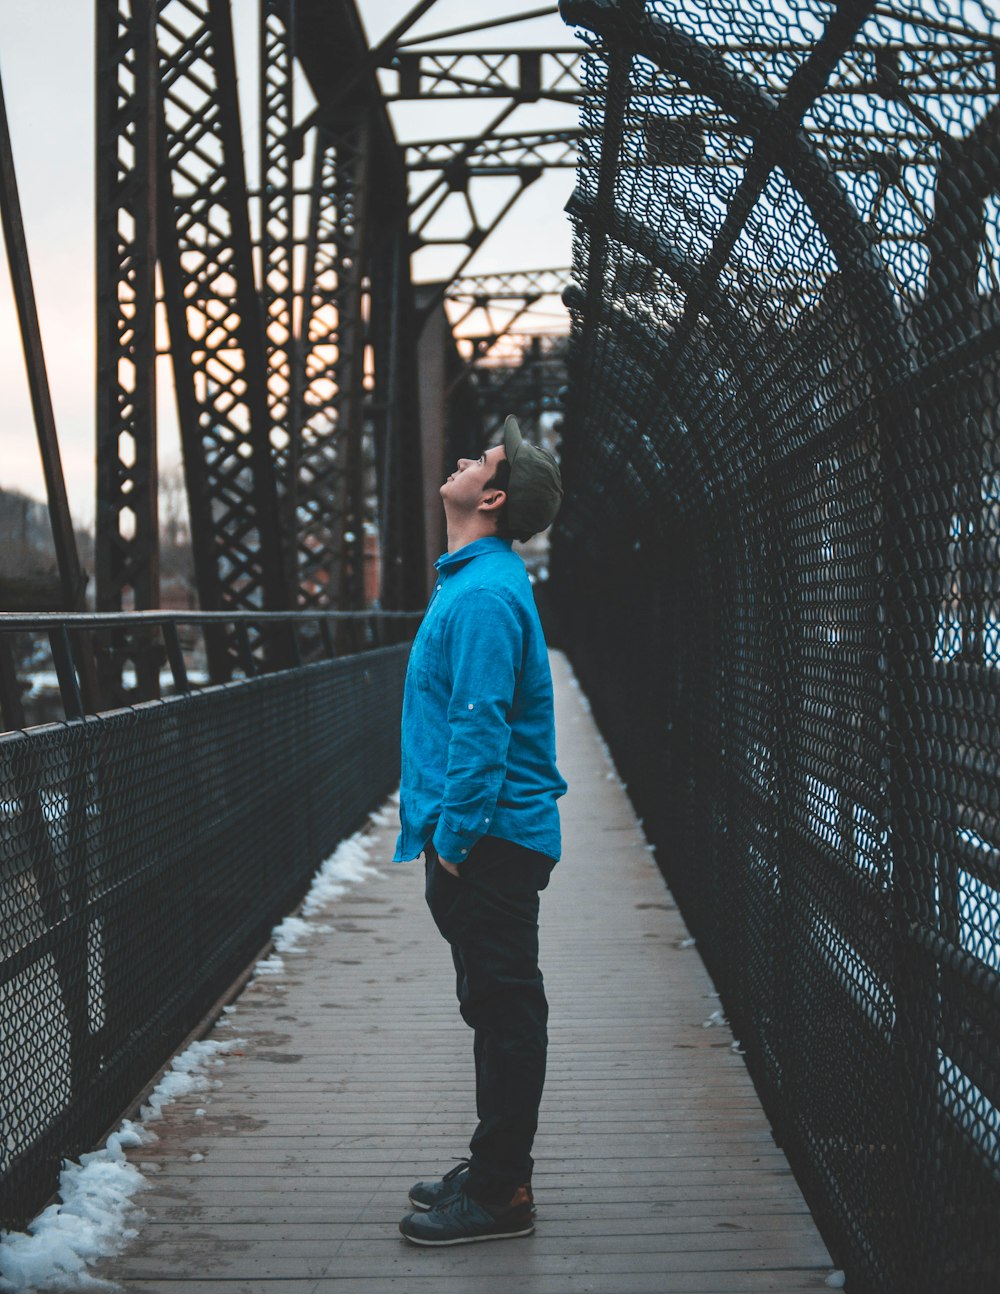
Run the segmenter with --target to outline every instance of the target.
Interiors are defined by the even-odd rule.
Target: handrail
[[[174,692],[185,695],[197,687],[189,675],[178,631],[179,626],[203,626],[207,647],[210,633],[235,627],[233,664],[248,678],[305,664],[297,629],[317,625],[320,641],[311,645],[311,657],[330,659],[343,654],[345,630],[348,652],[384,644],[386,632],[392,642],[421,619],[424,612],[370,608],[360,610],[216,611],[158,609],[126,612],[0,612],[0,708],[4,730],[19,730],[28,726],[10,635],[23,632],[47,635],[65,719],[71,721],[133,703],[159,699],[161,670],[168,666]],[[122,683],[122,663],[131,657],[136,663],[136,688],[126,689]],[[229,682],[231,674],[220,676],[209,660],[212,684]],[[261,628],[260,642],[251,644],[250,626]],[[107,637],[95,644],[90,634],[103,632]]]
[[[273,621],[285,622],[331,620],[349,621],[375,618],[420,620],[424,612],[377,609],[350,611],[309,609],[290,611],[209,611],[145,610],[127,612],[42,612],[32,613],[0,612],[0,631],[25,631],[33,629],[47,629],[63,624],[76,629],[121,628],[137,623],[151,624],[250,623]]]

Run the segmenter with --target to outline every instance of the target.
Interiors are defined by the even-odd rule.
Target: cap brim
[[[504,441],[505,455],[508,461],[512,463],[523,440],[516,418],[512,415],[507,415],[504,426]]]

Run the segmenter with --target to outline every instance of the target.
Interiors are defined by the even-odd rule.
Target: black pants
[[[431,843],[426,846],[426,899],[436,925],[451,947],[457,978],[457,994],[463,1019],[473,1029],[478,1125],[470,1143],[471,1159],[467,1193],[484,1202],[507,1202],[519,1185],[530,1183],[533,1164],[531,1153],[545,1076],[548,1008],[538,961],[539,892],[547,886],[554,859],[501,839],[486,836],[472,847],[457,879],[441,866]]]

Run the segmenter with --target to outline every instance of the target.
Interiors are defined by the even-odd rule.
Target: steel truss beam
[[[570,268],[518,271],[470,276],[454,280],[445,290],[445,300],[466,308],[452,322],[457,333],[478,310],[484,314],[491,331],[483,334],[462,333],[455,338],[467,357],[464,367],[450,380],[449,393],[470,378],[483,412],[484,437],[488,440],[512,409],[529,424],[536,424],[542,412],[556,409],[558,393],[567,382],[565,335],[515,330],[542,298],[560,295],[572,280]],[[493,308],[498,305],[507,315],[500,327],[494,327]]]
[[[568,337],[564,334],[504,334],[491,349],[488,345],[472,372],[471,377],[483,415],[484,436],[487,440],[498,432],[507,414],[514,410],[525,425],[538,430],[542,414],[561,412],[561,393],[567,382]]]
[[[581,130],[576,128],[512,134],[490,134],[485,137],[409,142],[404,145],[408,170],[413,173],[429,171],[447,171],[458,162],[473,174],[492,174],[515,173],[524,166],[541,166],[547,169],[575,169],[579,160],[581,143],[585,136]]]
[[[572,272],[570,268],[510,271],[457,278],[451,281],[445,294],[445,299],[460,302],[478,303],[482,300],[517,300],[561,293],[571,280]]]
[[[96,202],[97,356],[96,417],[97,504],[96,519],[96,606],[100,611],[143,610],[159,607],[155,338],[157,77],[154,0],[97,0]],[[101,656],[101,686],[107,704],[158,695],[159,661],[145,642],[118,630],[109,640],[112,649]],[[136,689],[122,688],[122,665],[130,657],[136,665]]]
[[[424,563],[422,493],[416,486],[423,478],[418,410],[415,338],[417,329],[409,262],[409,236],[404,203],[390,218],[373,224],[370,252],[371,299],[371,339],[375,381],[369,404],[370,428],[374,451],[376,480],[376,518],[380,542],[381,602],[388,607],[422,606],[426,574]]]
[[[202,609],[283,609],[288,601],[271,442],[261,304],[255,289],[229,0],[160,0],[158,29],[162,119],[159,241],[177,392],[197,578]],[[214,646],[210,664],[215,677],[227,677],[241,660],[235,637]]]
[[[292,150],[294,61],[296,0],[260,0],[259,25],[260,263],[260,294],[263,320],[271,451],[274,464],[281,516],[286,582],[291,589],[295,583],[294,558],[296,543],[295,488],[300,407],[299,368],[295,354],[295,284],[294,279],[295,219],[294,155]]]
[[[364,351],[365,347],[363,315],[369,168],[369,125],[364,118],[335,131],[321,127],[317,138],[307,263],[308,283],[304,298],[301,383],[303,406],[296,486],[299,558],[298,598],[301,606],[352,608],[363,605],[363,555],[366,483],[363,457]]]
[[[405,172],[387,113],[379,98],[372,59],[352,0],[300,0],[296,53],[318,103],[310,119],[314,162],[300,334],[300,377],[302,400],[296,481],[299,540],[298,597],[303,605],[356,606],[365,599],[365,563],[371,559],[372,523],[376,523],[380,549],[378,590],[368,581],[367,596],[378,596],[383,606],[418,606],[425,601],[421,491],[405,487],[421,478],[416,363],[417,324],[414,315]],[[430,5],[421,0],[390,34],[395,42]]]
[[[405,144],[408,169],[415,174],[430,172],[453,173],[458,166],[470,177],[515,174],[526,165],[552,169],[574,169],[593,160],[599,151],[599,138],[578,129],[569,129],[411,142]],[[752,151],[752,136],[746,135],[721,113],[715,117],[703,111],[678,120],[641,112],[631,114],[625,130],[630,147],[620,160],[620,169],[677,167],[744,168]],[[915,131],[842,130],[817,124],[810,128],[811,137],[822,143],[830,165],[838,171],[897,173],[904,167],[935,167],[938,145]]]
[[[554,49],[513,47],[505,49],[442,49],[395,53],[383,66],[383,74],[394,74],[396,83],[383,94],[386,101],[513,97],[524,103],[545,100],[575,103],[600,91],[588,88],[583,75],[584,52],[578,47]],[[904,99],[946,98],[997,93],[1000,88],[1000,70],[991,40],[974,41],[965,33],[967,44],[950,44],[945,52],[940,44],[859,44],[846,51],[821,95],[877,96]],[[728,44],[714,48],[741,75],[769,93],[782,94],[790,76],[809,57],[812,45],[777,41],[772,44]],[[629,92],[633,98],[690,97],[690,88],[674,73],[645,62],[639,65]]]

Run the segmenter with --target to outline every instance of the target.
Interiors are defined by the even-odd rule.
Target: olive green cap
[[[506,458],[510,465],[510,479],[507,491],[507,523],[510,531],[517,539],[526,539],[548,527],[557,515],[563,496],[563,490],[559,468],[553,456],[547,451],[523,439],[516,418],[511,415],[506,418],[504,429],[504,445]]]

